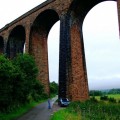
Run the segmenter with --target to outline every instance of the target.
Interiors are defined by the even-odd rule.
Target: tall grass
[[[69,109],[60,109],[62,110],[58,110],[60,111],[53,114],[55,115],[51,116],[51,120],[81,120],[81,114],[72,113],[72,114],[67,110]]]
[[[107,98],[112,98],[116,99],[117,102],[120,101],[120,94],[109,94],[105,95],[109,97]],[[100,100],[100,96],[96,96],[94,97],[98,100]]]
[[[96,101],[87,100],[89,101],[83,102],[72,102],[66,109],[56,112],[51,118],[51,120],[58,120],[56,119],[63,120],[120,120],[120,103],[114,103],[106,102],[108,103],[101,101],[99,103],[96,99]]]
[[[117,101],[120,100],[120,94],[108,94],[109,99],[111,97],[116,99]]]

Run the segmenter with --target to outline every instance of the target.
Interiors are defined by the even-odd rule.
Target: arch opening
[[[60,29],[60,21],[57,21],[53,26],[50,31],[48,37],[48,44],[47,42],[48,46],[48,53],[49,69],[49,74],[50,90],[50,94],[58,94],[58,81],[59,77],[58,79],[59,65],[59,41],[60,37],[59,39]]]
[[[8,39],[7,46],[7,55],[9,58],[13,58],[19,53],[23,53],[24,51],[25,37],[25,30],[23,26],[19,25],[20,26],[15,27],[11,32]]]
[[[36,18],[32,25],[30,33],[30,44],[29,49],[30,47],[29,51],[31,55],[32,54],[34,56],[36,63],[38,66],[39,71],[38,76],[38,80],[40,80],[45,87],[45,91],[48,95],[50,91],[49,90],[49,80],[48,59],[48,50],[47,41],[49,32],[52,27],[59,19],[59,17],[55,10],[50,9],[48,10],[46,10],[39,14]]]
[[[68,95],[70,99],[74,101],[79,100],[85,100],[89,98],[89,89],[88,84],[87,71],[85,55],[84,42],[82,26],[83,28],[83,22],[85,18],[85,17],[90,10],[99,3],[101,3],[106,0],[95,0],[86,2],[77,0],[74,0],[70,6],[69,10],[68,11],[69,16],[70,20],[69,19],[70,33],[70,46],[69,48],[71,52],[71,60],[70,58],[71,66],[71,70],[69,71],[70,77],[67,79],[69,80],[68,85],[69,83],[67,90],[68,88]],[[100,13],[104,13],[106,11],[104,11]],[[77,93],[75,92],[76,90],[77,92]],[[87,28],[89,29],[88,26]]]
[[[4,52],[4,41],[2,36],[0,36],[0,54],[3,54]]]
[[[119,86],[119,78],[120,58],[120,53],[119,55],[120,48],[119,33],[118,24],[117,7],[117,3],[114,1],[105,1],[107,2],[103,2],[97,5],[93,8],[91,10],[87,15],[83,23],[83,29],[84,41],[86,58],[87,68],[88,77],[89,89],[92,90],[111,89],[120,87]]]
[[[88,2],[84,1],[74,0],[73,1],[70,6],[69,9],[70,12],[72,16],[72,18],[79,18],[79,19],[82,23],[84,19],[87,14],[93,7],[102,2],[109,1],[107,0],[98,0],[86,1]],[[108,0],[111,1],[118,1],[116,0]]]

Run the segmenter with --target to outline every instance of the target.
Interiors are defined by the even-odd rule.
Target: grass
[[[109,102],[103,101],[99,101],[101,100],[97,101],[97,100],[95,101],[88,100],[88,101],[82,102],[78,101],[76,102],[71,102],[71,103],[66,109],[62,109],[59,111],[53,114],[55,115],[51,116],[51,120],[120,120],[120,103],[112,103],[108,101]],[[109,97],[112,97],[118,100],[120,99],[120,95],[109,95]]]
[[[38,102],[32,102],[28,104],[23,105],[25,106],[18,107],[20,108],[15,110],[10,113],[0,113],[0,120],[13,120],[21,116],[27,112],[34,107],[42,102],[46,101],[44,100],[42,100]]]
[[[56,113],[55,112],[53,116],[51,116],[51,120],[81,120],[81,117],[80,114],[78,115],[74,113],[71,114],[67,109],[61,109],[61,110],[59,110],[59,112],[56,112]],[[78,117],[79,116],[79,117]],[[78,119],[79,118],[79,119]]]
[[[118,102],[120,99],[120,94],[108,94],[108,96],[107,94],[108,98],[113,98],[117,100]],[[95,96],[96,99],[100,101],[100,96]]]
[[[109,99],[111,97],[117,99],[115,100],[120,100],[120,94],[112,94],[108,95]]]

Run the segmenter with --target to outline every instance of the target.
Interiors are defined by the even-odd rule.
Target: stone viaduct
[[[48,59],[47,42],[48,34],[52,26],[59,20],[60,20],[60,45],[59,68],[59,97],[66,97],[66,96],[72,100],[73,101],[80,100],[84,100],[89,98],[88,91],[88,84],[86,66],[84,51],[84,43],[83,38],[82,27],[83,21],[87,13],[96,5],[101,2],[105,1],[107,0],[47,0],[47,1],[43,3],[26,13],[15,20],[8,24],[0,30],[0,53],[4,53],[5,54],[10,58],[11,58],[15,57],[17,53],[23,53],[24,49],[24,44],[26,53],[28,53],[34,56],[37,65],[39,69],[39,72],[38,79],[44,84],[46,93],[50,94],[49,93],[49,80],[48,63]],[[120,0],[117,1],[119,24],[120,22]]]

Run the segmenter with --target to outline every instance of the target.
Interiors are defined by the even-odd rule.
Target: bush
[[[50,93],[53,94],[58,94],[58,84],[53,81],[53,82],[50,83]]]
[[[27,54],[18,54],[16,58],[14,58],[13,63],[20,68],[21,71],[26,74],[27,80],[28,78],[30,82],[31,79],[37,78],[36,77],[38,74],[38,69],[35,63],[35,61],[33,57]]]
[[[33,89],[31,95],[33,99],[33,100],[38,101],[39,101],[39,100],[44,98],[43,95],[45,95],[46,96],[44,92],[44,87],[41,83],[40,81],[36,80],[34,80]]]
[[[25,93],[20,97],[25,98],[20,102],[26,101],[31,102],[29,101],[33,100],[37,101],[43,98],[41,97],[44,92],[44,88],[42,84],[41,85],[40,81],[36,80],[38,73],[38,69],[35,63],[35,61],[33,57],[27,54],[18,54],[16,58],[13,60],[13,64],[20,68],[20,70],[23,74],[24,73],[25,78],[22,84],[21,91],[20,89],[18,90],[23,92],[21,93]]]
[[[18,106],[19,106],[26,103],[26,102],[37,101],[44,98],[43,97],[43,96],[47,96],[44,92],[44,88],[40,81],[36,80],[37,74],[38,74],[38,70],[33,57],[27,54],[21,55],[23,54],[18,54],[17,57],[12,60],[7,59],[4,55],[0,56],[0,110],[3,111],[7,111],[9,112]]]
[[[108,100],[108,96],[104,95],[106,96],[102,96],[101,95],[100,100]]]
[[[102,92],[97,90],[90,90],[89,93],[90,96],[101,96],[102,94]]]
[[[95,97],[96,96],[91,97],[90,100],[94,102],[98,102],[98,101]]]
[[[109,100],[109,102],[116,103],[116,99],[110,97]]]
[[[14,78],[15,80],[18,74],[16,74],[17,69],[12,63],[12,62],[3,55],[1,55],[0,58],[0,111],[3,110],[5,110],[5,108],[8,108],[11,103],[12,105],[13,97],[12,95],[13,91],[13,86]]]

